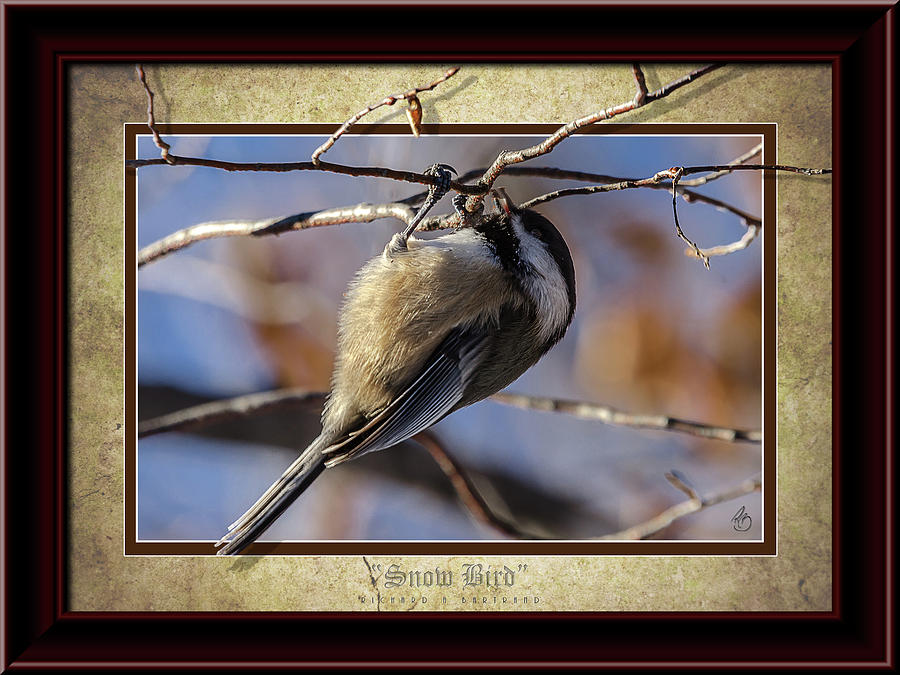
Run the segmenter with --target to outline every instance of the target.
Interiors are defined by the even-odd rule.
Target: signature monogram
[[[734,530],[741,532],[745,532],[749,530],[752,525],[752,519],[750,515],[746,513],[745,506],[742,505],[738,512],[733,516],[732,521]]]

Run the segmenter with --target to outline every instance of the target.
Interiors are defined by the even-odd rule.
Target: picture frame
[[[322,29],[303,40],[303,53],[297,55],[296,21],[301,15],[305,25],[331,26],[338,10],[320,7],[220,8],[167,6],[165,34],[135,8],[66,6],[50,14],[35,6],[7,5],[5,29],[5,79],[4,367],[3,666],[64,669],[78,667],[275,667],[451,664],[658,667],[892,665],[891,557],[893,548],[890,401],[892,393],[890,280],[893,274],[892,224],[893,12],[886,6],[847,5],[823,8],[767,5],[763,7],[655,7],[594,5],[568,9],[565,30],[546,32],[547,8],[481,8],[478,25],[463,37],[442,9],[359,6],[341,14],[338,31]],[[834,363],[834,600],[831,612],[594,613],[421,615],[412,620],[399,614],[194,612],[132,613],[71,612],[65,606],[67,557],[65,473],[67,428],[76,413],[67,406],[66,329],[66,137],[63,74],[67,63],[95,60],[193,60],[402,61],[413,55],[422,60],[561,61],[636,60],[782,60],[832,63],[835,94]],[[384,54],[381,36],[370,30],[377,20],[405,28],[403,51]],[[516,629],[516,643],[496,644],[491,632],[503,622]],[[446,639],[461,630],[467,639]],[[392,638],[402,628],[402,645]]]

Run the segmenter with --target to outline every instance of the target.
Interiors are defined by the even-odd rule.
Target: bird
[[[394,235],[381,253],[367,262],[350,283],[339,315],[337,348],[330,393],[322,410],[322,431],[258,500],[232,525],[216,545],[218,555],[237,555],[253,542],[293,503],[322,472],[368,453],[392,447],[430,427],[454,411],[486,398],[512,383],[562,339],[572,321],[576,302],[575,269],[566,241],[551,221],[534,210],[518,208],[502,187],[492,190],[497,210],[489,214],[465,212],[465,195],[457,194],[453,202],[463,226],[435,238],[421,239],[412,235],[425,213],[449,190],[452,167],[436,163],[424,172],[437,178],[421,208],[403,231]]]

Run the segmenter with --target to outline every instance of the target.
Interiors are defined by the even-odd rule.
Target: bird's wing
[[[466,386],[484,354],[488,336],[482,331],[457,327],[451,331],[424,365],[421,374],[389,405],[346,439],[323,450],[326,466],[330,467],[366,453],[393,446],[427,428],[438,421],[451,410],[462,397]]]

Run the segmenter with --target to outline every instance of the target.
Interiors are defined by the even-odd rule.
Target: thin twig
[[[706,184],[723,176],[728,175],[733,172],[732,166],[742,164],[762,153],[763,144],[759,143],[747,152],[728,163],[729,168],[700,177],[693,179],[684,180],[680,181],[680,185],[684,186],[697,187]]]
[[[598,174],[585,174],[581,172],[571,172],[573,176],[567,176],[567,170],[549,169],[544,173],[538,168],[514,167],[509,174],[521,172],[522,175],[546,175],[551,177],[570,178],[581,180],[591,180],[614,181],[599,185],[565,188],[535,197],[519,205],[520,208],[531,208],[563,197],[607,192],[638,188],[645,188],[670,190],[672,185],[666,185],[680,169],[676,167],[658,172],[650,177],[640,179],[620,178]],[[757,217],[720,200],[689,190],[681,188],[680,180],[674,189],[688,202],[699,201],[729,211],[737,216],[746,224],[761,225],[761,220]]]
[[[204,403],[140,422],[138,426],[138,439],[161,433],[194,429],[237,418],[247,417],[287,407],[303,407],[321,403],[324,399],[324,394],[297,388],[293,388],[254,393],[232,398]]]
[[[683,474],[675,469],[665,474],[666,479],[674,486],[686,494],[690,499],[703,502],[703,498],[700,496],[699,492],[689,479]]]
[[[520,204],[520,208],[530,208],[562,197],[637,188],[671,189],[670,182],[677,173],[681,176],[712,171],[720,171],[755,170],[787,171],[807,175],[827,175],[833,173],[831,168],[811,168],[772,164],[772,165],[727,165],[675,167],[660,171],[650,177],[641,179],[622,179],[617,182],[601,185],[566,188],[539,196]],[[758,223],[760,219],[712,198],[705,197],[704,201],[720,208],[726,208],[742,218]],[[686,201],[690,201],[700,194],[681,189],[682,180],[679,176],[677,188],[679,193],[685,194]],[[527,172],[531,175],[541,175],[524,169],[523,174]],[[596,174],[602,179],[613,178]],[[559,173],[561,178],[564,171],[552,170]],[[533,171],[540,171],[539,167]]]
[[[147,96],[147,114],[148,118],[147,125],[152,133],[154,142],[161,152],[161,159],[168,164],[175,164],[170,160],[169,151],[171,146],[161,138],[155,126],[154,107],[154,94],[147,83],[144,71],[141,64],[136,64],[135,68]]]
[[[675,171],[672,177],[672,200],[674,221],[676,232],[681,239],[688,244],[702,261],[706,269],[710,269],[709,259],[694,242],[685,235],[679,223],[677,211],[677,183],[683,172],[680,169]]]
[[[683,167],[683,175],[689,175],[697,173],[713,172],[752,171],[768,170],[798,173],[809,176],[824,175],[828,175],[833,172],[831,168],[815,168],[801,167],[779,164],[739,164],[733,165],[728,164],[724,165],[715,165]]]
[[[716,256],[721,256],[730,254],[747,248],[756,238],[761,230],[760,226],[753,224],[749,224],[747,229],[743,236],[738,240],[729,244],[701,249],[701,253],[708,258]],[[691,257],[697,257],[697,253],[691,248],[687,248],[684,253]]]
[[[562,189],[533,198],[521,204],[520,208],[531,208],[563,197],[646,187],[660,189],[669,181],[672,194],[673,214],[677,236],[689,245],[688,254],[701,259],[708,270],[710,257],[726,255],[746,248],[758,235],[762,223],[761,219],[722,201],[681,188],[682,176],[689,174],[714,172],[702,178],[705,183],[737,170],[761,170],[786,171],[810,176],[832,174],[831,168],[811,168],[774,164],[752,164],[737,165],[727,164],[687,167],[675,167],[658,172],[651,177],[642,179],[626,179],[615,183]],[[687,201],[701,201],[738,215],[749,230],[738,240],[730,244],[703,249],[685,235],[678,220],[677,199],[678,193]],[[435,223],[426,221],[422,229],[436,227]]]
[[[463,469],[429,432],[422,432],[413,438],[427,449],[450,482],[463,506],[474,519],[506,535],[519,539],[551,540],[560,538],[528,531],[494,510]],[[761,482],[759,478],[748,479],[731,488],[701,496],[699,492],[683,474],[674,470],[664,475],[669,482],[687,495],[689,499],[665,510],[649,520],[622,531],[593,538],[599,540],[640,540],[656,534],[672,524],[675,520],[761,489]]]
[[[275,235],[294,230],[299,230],[320,226],[361,222],[370,222],[384,218],[395,218],[405,223],[413,217],[414,211],[403,203],[373,204],[364,203],[352,206],[340,207],[256,221],[216,221],[199,224],[182,229],[142,248],[138,254],[138,268],[146,264],[199,241],[221,237],[250,235],[255,236]]]
[[[358,177],[369,177],[386,178],[402,182],[415,183],[429,186],[438,184],[439,179],[425,174],[380,167],[356,167],[320,161],[316,164],[311,161],[299,162],[232,162],[202,158],[185,157],[169,154],[166,161],[159,159],[138,159],[125,161],[126,168],[138,168],[157,165],[168,164],[175,166],[201,166],[231,171],[281,172],[302,171],[322,171]],[[450,189],[459,193],[469,195],[481,195],[489,191],[489,187],[483,187],[476,185],[465,185],[457,181],[451,181]]]
[[[340,137],[354,124],[367,114],[385,105],[390,106],[401,100],[417,99],[417,94],[431,90],[454,75],[459,71],[459,67],[453,67],[448,70],[440,77],[427,86],[414,88],[400,94],[388,96],[378,103],[371,105],[357,113],[349,119],[336,131],[332,134],[330,138],[312,153],[311,159],[314,164],[319,165],[319,157],[329,150]]]
[[[475,520],[488,526],[506,535],[517,538],[534,539],[543,539],[544,537],[535,533],[526,533],[517,525],[495,511],[474,484],[464,469],[442,446],[432,434],[426,431],[416,435],[412,438],[425,448],[448,479],[466,510],[470,513]]]
[[[330,163],[321,161],[317,166],[310,161],[294,162],[233,162],[203,158],[186,157],[169,154],[166,161],[160,158],[125,160],[125,168],[138,168],[149,166],[168,164],[175,166],[200,166],[236,172],[250,171],[263,172],[322,171],[360,177],[375,177],[425,185],[437,185],[437,178],[425,174],[379,167],[356,167]],[[693,167],[684,167],[684,175],[707,172],[723,172],[728,173],[739,170],[769,170],[795,172],[810,176],[832,174],[832,168],[812,168],[773,164],[774,165],[754,164],[732,165],[725,164]],[[478,196],[486,194],[490,188],[479,183],[465,184],[465,177],[461,177],[451,183],[451,190],[465,195]],[[530,174],[523,169],[517,170],[522,175],[550,175],[546,168],[536,167],[533,171],[541,171],[546,173]],[[504,173],[513,173],[512,167],[504,169]],[[571,172],[573,177],[582,172]],[[700,184],[709,180],[708,176]]]
[[[644,105],[648,94],[648,89],[646,85],[645,77],[643,71],[638,63],[633,63],[632,69],[637,91],[633,100],[636,108]]]
[[[718,210],[730,212],[738,217],[742,225],[749,227],[754,227],[759,228],[762,224],[761,218],[736,207],[724,201],[686,189],[682,185],[680,180],[675,188],[680,196],[688,203],[698,202],[712,206]],[[666,186],[647,186],[657,189],[662,189]]]
[[[737,485],[722,491],[713,493],[700,497],[693,488],[688,488],[690,498],[665,510],[656,516],[646,521],[616,533],[605,535],[598,539],[605,540],[640,540],[645,539],[663,530],[676,520],[723,502],[732,500],[750,493],[761,490],[761,481],[758,477],[742,481]],[[672,474],[667,474],[668,479],[681,489],[671,478]]]
[[[563,413],[587,420],[596,420],[613,425],[683,433],[699,437],[729,442],[741,442],[760,443],[762,439],[762,431],[720,427],[663,415],[658,415],[627,413],[606,405],[550,398],[504,393],[497,393],[490,398],[494,401],[523,408],[549,412]]]
[[[568,196],[616,191],[637,188],[658,186],[671,179],[674,169],[668,169],[657,173],[650,177],[642,179],[627,179],[614,183],[581,187],[565,188],[533,198],[519,205],[520,208],[533,208],[538,205]]]

